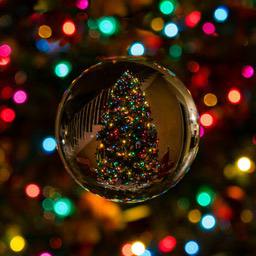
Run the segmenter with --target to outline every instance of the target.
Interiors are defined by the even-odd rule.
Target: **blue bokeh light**
[[[192,240],[191,240],[186,243],[184,248],[186,253],[190,255],[194,255],[197,254],[199,250],[199,246],[197,242]]]
[[[56,140],[52,137],[47,137],[43,140],[42,144],[43,150],[47,152],[53,152],[56,148]]]
[[[227,7],[223,6],[220,6],[216,8],[214,12],[214,19],[218,22],[223,22],[227,20],[229,13],[229,11]]]
[[[201,221],[201,224],[204,229],[210,229],[214,228],[214,227],[216,223],[215,217],[209,214],[204,216],[203,217]]]
[[[136,43],[133,43],[130,47],[129,51],[130,55],[137,56],[142,56],[144,54],[145,50],[145,49],[143,44],[139,42],[134,42]]]
[[[176,36],[177,35],[179,30],[178,29],[177,25],[176,24],[171,22],[171,23],[166,24],[164,28],[164,34],[168,37],[172,38]]]

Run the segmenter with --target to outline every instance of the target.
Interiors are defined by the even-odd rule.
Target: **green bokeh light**
[[[53,209],[53,205],[54,203],[52,199],[48,198],[47,198],[43,200],[42,205],[44,210],[47,211],[52,211]]]
[[[104,35],[108,35],[108,36],[112,35],[116,33],[118,29],[118,24],[117,20],[113,17],[103,17],[98,20],[98,25],[100,32],[104,34]]]
[[[53,207],[54,211],[58,216],[62,217],[66,217],[72,214],[73,210],[73,205],[70,199],[66,198],[60,198],[55,202]]]
[[[71,70],[71,66],[70,62],[66,61],[62,61],[58,62],[55,66],[54,71],[56,76],[63,78],[67,76],[70,72]]]
[[[176,59],[180,58],[182,54],[182,49],[179,45],[175,44],[176,45],[172,45],[169,49],[169,52],[170,56]]]
[[[166,0],[162,0],[159,5],[159,8],[162,13],[166,15],[168,15],[172,13],[175,9],[175,3],[174,1]]]
[[[209,206],[213,201],[214,197],[214,195],[213,191],[209,188],[204,187],[202,188],[201,188],[197,194],[196,199],[198,204],[203,207]]]

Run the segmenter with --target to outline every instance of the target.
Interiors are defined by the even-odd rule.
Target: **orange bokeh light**
[[[213,116],[209,113],[205,113],[201,115],[200,120],[201,125],[205,127],[210,127],[214,124],[214,120]]]
[[[228,101],[229,99],[230,103],[235,104],[239,104],[241,100],[241,94],[239,90],[237,89],[231,89],[228,93]]]
[[[34,184],[28,184],[25,189],[26,195],[29,197],[34,198],[38,197],[40,193],[40,189],[38,185]]]
[[[69,36],[73,35],[76,31],[76,28],[74,22],[70,21],[65,21],[62,27],[62,29],[64,33],[65,34]]]

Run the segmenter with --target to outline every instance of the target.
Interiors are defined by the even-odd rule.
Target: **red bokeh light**
[[[73,35],[76,31],[76,28],[74,22],[69,20],[70,21],[65,21],[62,27],[63,33],[69,36]]]
[[[34,198],[38,197],[40,193],[40,189],[38,185],[34,184],[28,184],[25,189],[25,191],[28,197]]]
[[[131,250],[131,247],[132,245],[128,243],[126,245],[125,243],[122,247],[122,251],[121,249],[123,255],[126,256],[132,256],[133,254]]]
[[[173,251],[177,243],[176,239],[174,239],[176,238],[172,236],[168,236],[164,238],[159,242],[158,246],[160,251],[164,253],[167,253]]]
[[[199,22],[201,18],[201,12],[197,11],[194,11],[192,12],[185,17],[185,25],[192,28],[196,26]]]
[[[16,115],[15,114],[14,110],[10,108],[3,108],[0,113],[0,117],[3,121],[8,123],[14,121]]]
[[[0,96],[1,98],[6,100],[11,98],[13,94],[13,90],[12,87],[8,86],[4,86],[6,87],[3,87],[0,93]]]

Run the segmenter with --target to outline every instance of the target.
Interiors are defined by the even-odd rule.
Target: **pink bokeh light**
[[[13,99],[16,104],[22,104],[26,102],[27,98],[27,94],[26,92],[22,90],[19,90],[15,92],[13,96]]]
[[[88,0],[77,0],[76,3],[77,8],[82,9],[80,10],[84,10],[88,8],[89,4]]]
[[[209,22],[205,22],[202,27],[203,32],[208,35],[211,35],[215,33],[215,27],[213,23]]]
[[[7,58],[5,57],[9,57],[12,51],[11,47],[7,44],[3,44],[1,45],[0,46],[0,57]]]
[[[248,65],[247,65],[243,67],[242,70],[242,76],[246,78],[251,78],[254,74],[254,70],[252,66]]]

